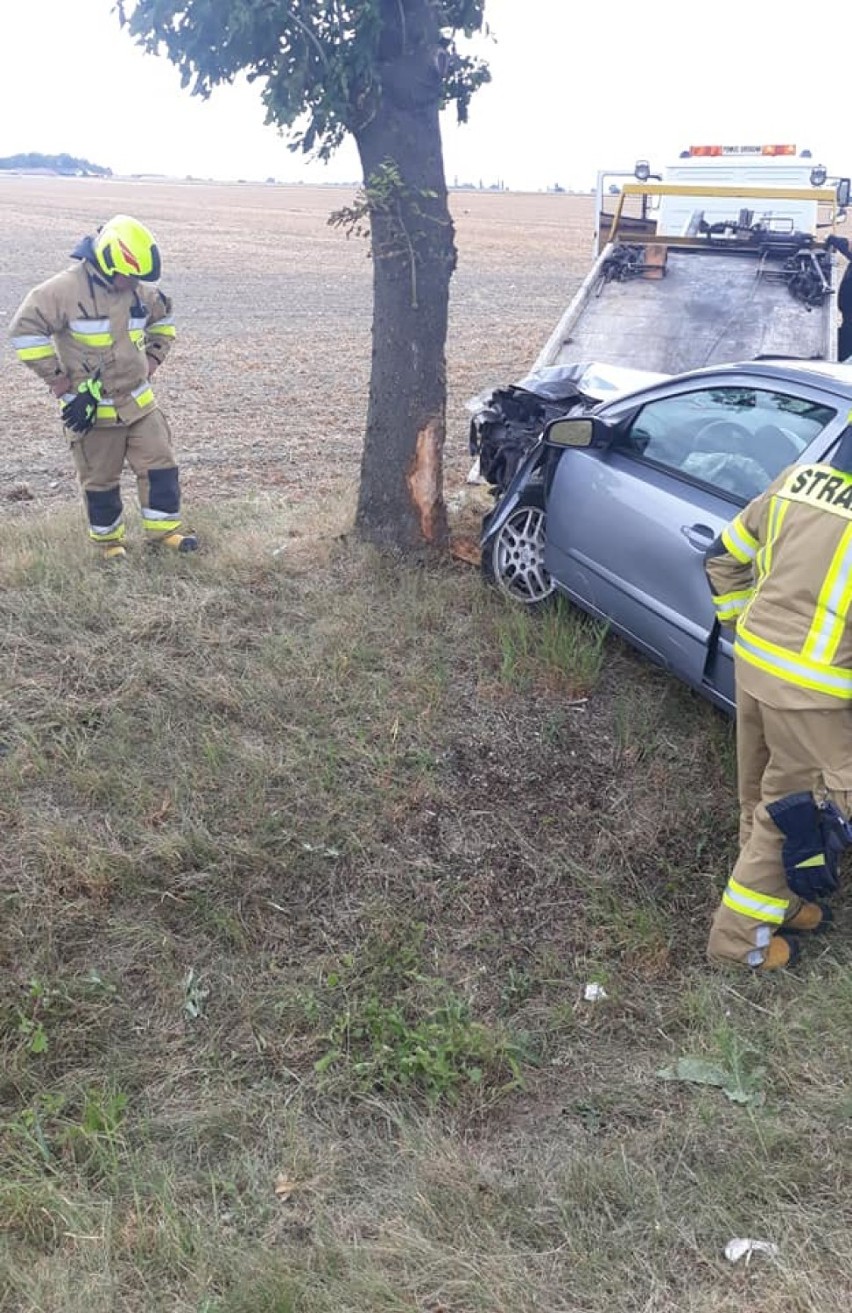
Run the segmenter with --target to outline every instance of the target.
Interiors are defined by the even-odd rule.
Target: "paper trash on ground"
[[[779,1256],[779,1247],[772,1242],[738,1237],[730,1240],[726,1245],[724,1251],[725,1257],[733,1264],[745,1257],[747,1265],[755,1253],[763,1254],[770,1258],[775,1259]]]

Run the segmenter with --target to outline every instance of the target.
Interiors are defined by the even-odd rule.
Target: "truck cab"
[[[794,144],[759,146],[696,146],[684,150],[678,160],[663,169],[662,180],[667,183],[716,189],[742,187],[747,194],[758,188],[766,193],[763,197],[744,196],[742,208],[752,212],[754,222],[762,223],[767,231],[816,234],[820,220],[819,201],[802,196],[794,199],[789,193],[811,190],[814,194],[828,183],[827,169],[814,161],[810,151],[797,152]],[[661,197],[656,217],[658,233],[668,235],[685,235],[694,220],[695,210],[688,195],[670,194]],[[713,222],[736,217],[729,197],[705,196],[700,207],[705,221]],[[839,210],[848,200],[849,180],[837,179],[834,186]]]
[[[610,240],[616,211],[621,241],[635,237],[681,237],[695,235],[702,224],[737,223],[745,212],[752,222],[775,234],[800,232],[817,237],[823,227],[844,220],[850,192],[850,178],[829,178],[827,167],[815,161],[810,150],[798,150],[794,144],[769,144],[758,146],[697,145],[686,148],[676,160],[655,173],[647,160],[639,160],[632,170],[601,170],[597,176],[594,254],[599,255]],[[836,210],[832,219],[818,192],[831,189]],[[624,187],[637,182],[648,185],[649,190],[641,195],[625,194]],[[653,183],[679,188],[673,192],[654,192]]]

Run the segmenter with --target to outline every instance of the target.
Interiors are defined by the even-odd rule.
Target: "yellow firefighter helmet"
[[[94,253],[99,267],[110,279],[117,273],[145,281],[157,281],[161,273],[161,259],[156,240],[150,230],[138,221],[128,215],[116,215],[100,228],[94,240]]]

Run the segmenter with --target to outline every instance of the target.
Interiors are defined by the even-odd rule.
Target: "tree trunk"
[[[439,43],[430,0],[395,0],[387,12],[398,15],[405,8],[404,32],[391,32],[388,57],[383,64],[381,90],[368,121],[355,130],[370,211],[374,293],[371,378],[356,527],[359,536],[375,543],[409,549],[431,544],[442,547],[447,541],[447,521],[443,495],[443,452],[446,430],[446,344],[449,283],[455,264],[454,228],[449,214],[438,116],[441,87]]]

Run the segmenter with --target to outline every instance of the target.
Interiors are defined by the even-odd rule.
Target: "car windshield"
[[[748,500],[761,492],[787,465],[794,463],[837,414],[830,406],[771,390],[746,387],[715,387],[695,390],[648,403],[636,417],[625,436],[625,449],[656,463],[703,481],[739,500]]]

